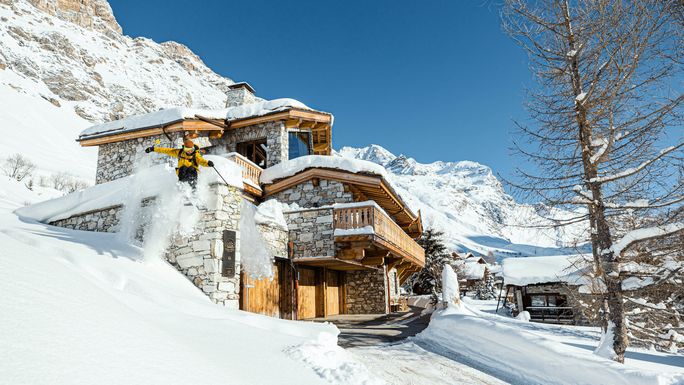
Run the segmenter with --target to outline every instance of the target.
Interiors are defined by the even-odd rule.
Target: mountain
[[[530,226],[546,226],[553,224],[546,217],[570,217],[572,213],[564,212],[541,205],[520,204],[505,192],[501,183],[487,166],[471,161],[445,162],[440,161],[424,165],[405,155],[396,156],[378,144],[362,148],[343,147],[336,154],[340,156],[370,161],[384,166],[390,173],[391,181],[411,207],[420,211],[426,228],[431,226],[445,233],[445,239],[450,249],[458,251],[472,251],[486,255],[490,252],[498,257],[529,255],[546,255],[577,252],[575,246],[585,238],[584,227],[580,224],[574,226],[542,229]]]
[[[149,112],[171,106],[207,108],[224,108],[226,88],[234,82],[213,72],[187,46],[174,42],[157,43],[147,38],[124,36],[106,0],[0,0],[0,124],[3,134],[3,144],[22,152],[46,172],[66,171],[85,178],[94,179],[95,149],[81,149],[74,141],[79,131],[91,124],[116,119],[128,115]]]

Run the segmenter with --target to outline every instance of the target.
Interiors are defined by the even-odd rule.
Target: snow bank
[[[142,198],[157,196],[163,192],[176,189],[177,181],[174,168],[165,164],[150,167],[142,170],[135,174],[109,182],[97,185],[62,197],[22,208],[16,211],[18,215],[41,222],[51,222],[82,213],[122,205],[127,201],[127,197],[132,191]],[[230,185],[242,189],[242,171],[239,165],[222,157],[209,155],[205,158],[214,162],[217,169]],[[201,170],[197,186],[204,186],[214,183],[225,184],[213,170],[205,168]]]
[[[586,266],[585,261],[581,255],[573,255],[571,256],[553,256],[531,257],[509,258],[504,259],[502,263],[502,274],[505,284],[522,286],[531,284],[555,282],[564,282],[572,284],[583,284],[582,274],[581,270]]]
[[[293,108],[313,110],[295,99],[282,98],[218,110],[213,110],[179,107],[165,109],[145,114],[131,116],[118,120],[92,126],[87,128],[80,133],[79,139],[86,139],[99,136],[117,134],[149,128],[164,126],[187,119],[196,119],[196,114],[211,119],[219,119],[234,120],[265,115],[274,112],[287,110]]]
[[[267,168],[261,173],[260,182],[266,184],[272,183],[276,180],[294,175],[309,168],[325,168],[342,170],[354,173],[367,173],[377,175],[389,180],[387,172],[385,168],[377,164],[367,161],[341,157],[318,155],[308,155],[282,162],[272,167]]]
[[[257,224],[270,226],[279,228],[287,231],[288,229],[285,218],[283,214],[284,208],[289,210],[289,206],[283,204],[275,199],[270,199],[257,206],[254,219]]]
[[[460,306],[460,294],[458,278],[451,265],[445,264],[442,271],[442,302],[450,306]]]
[[[516,326],[521,321],[509,320],[505,322],[500,321],[501,317],[482,313],[471,307],[464,301],[463,310],[438,311],[434,313],[428,328],[416,336],[419,341],[449,354],[458,356],[461,360],[495,375],[504,380],[515,383],[552,385],[553,384],[646,384],[661,385],[684,381],[684,374],[662,374],[620,364],[592,354],[588,351],[579,354],[574,347],[566,345]]]
[[[293,358],[287,351],[291,347],[321,340],[334,340],[339,331],[331,324],[286,321],[230,309],[214,304],[186,278],[162,260],[141,264],[141,249],[117,240],[116,234],[75,231],[22,220],[11,214],[0,211],[0,243],[4,246],[0,258],[0,363],[0,379],[6,384],[98,384],[102,385],[183,384],[330,384],[317,373],[318,369]],[[330,347],[314,348],[308,354],[324,356]]]

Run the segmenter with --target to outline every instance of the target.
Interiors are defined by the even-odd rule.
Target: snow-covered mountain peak
[[[99,31],[105,33],[122,34],[122,29],[116,20],[110,5],[106,0],[28,0],[32,5],[41,10],[64,21],[71,22],[85,28]],[[10,6],[13,1],[9,1]]]
[[[501,183],[488,166],[472,161],[440,161],[424,164],[404,154],[397,156],[377,144],[361,148],[345,147],[338,152],[340,156],[371,161],[384,166],[389,172],[390,179],[402,196],[415,211],[420,210],[426,227],[433,227],[444,232],[446,241],[450,248],[456,251],[473,251],[485,255],[491,252],[501,257],[507,256],[564,253],[557,247],[569,247],[581,240],[582,230],[581,225],[569,228],[549,229],[530,228],[531,225],[548,224],[544,216],[550,216],[549,209],[538,205],[519,204],[505,192]]]

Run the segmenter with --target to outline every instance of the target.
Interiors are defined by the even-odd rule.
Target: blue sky
[[[403,153],[422,162],[472,160],[488,165],[497,173],[510,177],[516,160],[509,152],[512,118],[524,118],[523,100],[524,86],[531,82],[526,57],[520,48],[501,31],[497,7],[484,0],[394,1],[214,1],[110,0],[115,14],[125,33],[132,36],[144,36],[159,42],[172,40],[187,44],[213,71],[238,81],[248,81],[262,98],[293,97],[312,107],[334,113],[336,119],[333,135],[334,147],[380,144],[396,154]]]

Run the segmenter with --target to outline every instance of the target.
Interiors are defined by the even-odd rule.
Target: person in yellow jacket
[[[197,146],[188,137],[184,138],[183,148],[178,149],[174,148],[156,147],[150,147],[145,149],[146,153],[154,152],[177,158],[178,160],[176,171],[179,181],[187,183],[194,188],[195,188],[198,176],[199,166],[208,167],[213,167],[214,165],[212,161],[205,160],[201,155]]]

